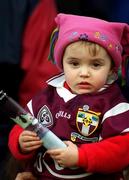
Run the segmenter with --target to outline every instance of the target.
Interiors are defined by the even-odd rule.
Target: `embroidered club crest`
[[[77,115],[76,120],[77,127],[80,133],[84,136],[88,136],[92,134],[97,128],[99,123],[99,117],[101,113],[99,112],[95,112],[87,109],[87,110],[80,108],[79,107]]]
[[[37,118],[42,125],[46,127],[48,127],[52,125],[53,123],[53,119],[52,114],[49,109],[45,104],[39,111],[37,115]]]

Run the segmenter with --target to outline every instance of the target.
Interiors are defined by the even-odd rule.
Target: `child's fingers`
[[[22,132],[21,135],[24,136],[34,136],[34,137],[38,135],[34,132],[32,131],[28,131],[26,130]]]
[[[35,141],[39,141],[41,139],[39,137],[27,136],[21,136],[20,139],[20,141],[24,142]]]
[[[19,137],[19,144],[21,145],[26,142],[29,143],[27,142],[35,141],[33,142],[37,141],[40,141],[40,139],[37,135],[35,136],[36,135],[32,136],[34,135],[30,133],[25,133],[27,134],[21,134]]]
[[[47,153],[54,156],[59,155],[62,151],[62,149],[50,149],[52,150],[47,150]]]
[[[29,142],[24,142],[24,148],[27,147],[35,146],[43,144],[42,143],[42,141],[27,141]]]
[[[28,144],[30,143],[25,143],[23,144],[22,144],[21,148],[23,152],[29,152],[37,149],[43,145],[40,143],[36,143]]]
[[[37,149],[42,146],[40,145],[34,145],[36,146],[26,147],[25,150],[27,152],[32,151]]]

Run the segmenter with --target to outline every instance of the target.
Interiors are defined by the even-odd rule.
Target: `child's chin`
[[[89,94],[93,92],[90,90],[86,90],[82,89],[84,90],[79,90],[77,94]]]

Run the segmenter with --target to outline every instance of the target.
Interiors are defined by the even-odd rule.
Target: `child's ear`
[[[109,75],[113,75],[114,73],[114,68],[113,68],[109,71]]]
[[[107,84],[111,84],[112,83],[118,79],[118,76],[113,67],[109,72],[107,80]]]
[[[116,71],[114,65],[113,63],[109,72],[109,76],[110,75],[116,74]]]

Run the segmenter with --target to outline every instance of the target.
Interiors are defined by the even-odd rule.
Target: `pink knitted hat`
[[[54,49],[53,56],[54,60],[59,68],[62,69],[62,59],[65,48],[71,43],[75,42],[76,41],[83,40],[93,42],[98,44],[107,50],[107,51],[112,58],[115,64],[115,70],[117,71],[122,61],[123,57],[128,56],[129,56],[129,25],[125,23],[117,23],[109,22],[95,18],[73,15],[65,14],[59,13],[55,19],[55,20],[57,24],[58,31],[55,31],[55,32],[52,39],[54,39],[52,43],[54,44]],[[52,50],[52,45],[51,48]]]

